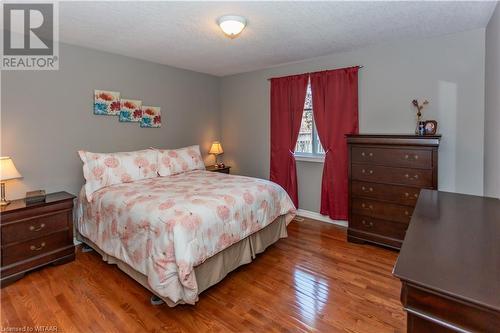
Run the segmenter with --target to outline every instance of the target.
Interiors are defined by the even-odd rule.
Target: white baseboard
[[[347,228],[348,226],[348,222],[344,220],[335,220],[331,219],[327,216],[319,214],[319,213],[301,209],[297,209],[297,215],[300,216],[320,221],[324,222],[341,226]]]

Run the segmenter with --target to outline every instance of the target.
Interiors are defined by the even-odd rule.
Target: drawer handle
[[[363,152],[362,151],[361,156],[365,157],[367,155],[365,154],[367,153]],[[369,157],[373,157],[373,153],[371,152],[369,153],[368,154]]]
[[[369,187],[368,189],[364,186],[362,186],[362,191],[367,192],[373,192],[373,187]]]
[[[46,243],[44,242],[42,242],[39,246],[31,245],[30,248],[31,251],[39,251],[43,249],[45,247]]]
[[[418,194],[416,192],[414,195],[414,198],[418,198]]]
[[[410,215],[410,214],[406,209],[405,211],[405,215],[410,217],[413,215]]]
[[[372,210],[373,208],[373,206],[371,204],[367,206],[365,203],[362,203],[362,208],[366,208]]]
[[[373,170],[369,169],[371,170],[368,170],[368,173],[371,175],[373,174]],[[362,169],[362,173],[364,173],[364,175],[367,171],[364,169]]]
[[[367,223],[365,220],[362,220],[362,224],[369,227],[373,227],[373,222],[371,221]]]
[[[409,193],[407,192],[405,192],[405,197],[409,197]]]
[[[30,226],[29,230],[31,231],[35,231],[36,232],[41,230],[46,226],[44,225],[46,224],[42,223],[37,227],[33,226],[35,225]]]
[[[413,160],[418,160],[418,155],[414,155],[412,156]],[[410,156],[411,155],[406,154],[405,157],[406,160],[409,160]]]
[[[410,176],[409,174],[405,174],[405,176],[407,179],[411,179],[416,180],[419,178],[418,174],[413,175],[415,176]]]

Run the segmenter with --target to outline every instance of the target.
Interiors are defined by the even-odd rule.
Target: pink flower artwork
[[[121,107],[119,115],[119,122],[139,122],[142,117],[142,101],[138,100],[125,99],[121,99]]]
[[[99,90],[94,90],[94,115],[118,115],[120,111],[120,93],[118,92]]]
[[[142,116],[140,122],[140,127],[147,128],[157,128],[161,127],[161,112],[160,107],[148,106],[142,106],[141,111],[142,109]]]

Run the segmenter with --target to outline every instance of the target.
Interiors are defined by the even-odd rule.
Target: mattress
[[[90,242],[104,254],[120,261],[147,278],[147,287],[157,295],[170,300],[172,304],[182,303],[193,304],[197,301],[200,290],[194,269],[224,250],[265,228],[281,216],[286,226],[295,216],[295,207],[286,193],[279,185],[265,180],[196,170],[172,176],[154,178],[109,186],[94,193],[90,202],[80,193],[76,214],[76,223],[79,234]]]

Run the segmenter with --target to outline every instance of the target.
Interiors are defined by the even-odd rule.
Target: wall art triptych
[[[93,111],[95,115],[105,115],[118,116],[119,122],[138,122],[141,128],[157,128],[161,127],[161,112],[160,107],[142,105],[142,101],[140,100],[121,98],[120,92],[107,91],[101,90],[94,90],[94,109]]]

